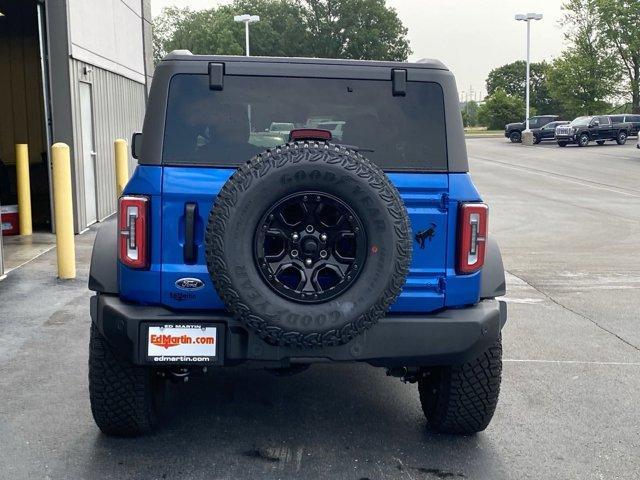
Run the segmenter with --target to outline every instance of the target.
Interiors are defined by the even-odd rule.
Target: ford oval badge
[[[182,278],[175,281],[175,285],[178,289],[191,291],[198,290],[204,287],[204,283],[202,280],[195,278]]]

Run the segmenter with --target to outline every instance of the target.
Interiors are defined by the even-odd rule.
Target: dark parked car
[[[629,123],[631,127],[630,130],[629,136],[638,136],[640,129],[640,114],[621,114],[617,115],[609,115],[613,123]]]
[[[610,116],[585,116],[574,119],[569,125],[563,125],[556,127],[555,136],[557,142],[560,147],[564,147],[569,144],[575,143],[582,147],[587,146],[590,141],[596,141],[597,145],[602,145],[608,140],[614,140],[620,145],[625,144],[629,134],[630,128],[630,124],[624,123],[612,123]]]
[[[142,134],[135,134],[131,147],[139,163],[119,200],[119,217],[103,224],[96,238],[88,287],[96,292],[90,303],[89,391],[93,417],[103,432],[117,436],[145,433],[155,426],[164,383],[240,364],[259,366],[279,375],[298,373],[314,363],[360,362],[387,369],[389,374],[417,384],[428,426],[438,432],[469,434],[486,429],[497,407],[502,365],[501,331],[507,319],[506,303],[496,297],[506,294],[501,252],[487,230],[488,208],[473,183],[469,170],[455,79],[441,62],[412,63],[258,57],[202,56],[181,52],[170,54],[155,69]],[[260,131],[283,118],[297,125],[312,117],[344,122],[343,140],[332,138],[332,130],[318,126],[292,129],[281,145],[267,148],[253,143],[250,128]]]
[[[526,127],[526,121],[521,122],[511,123],[505,126],[505,137],[509,139],[513,143],[520,143],[522,140],[522,133]],[[534,116],[529,118],[529,129],[535,129],[540,128],[551,122],[559,120],[559,115],[543,115],[541,116]]]
[[[533,133],[534,137],[534,145],[546,140],[555,140],[555,128],[561,125],[565,125],[571,123],[568,121],[554,121],[556,122],[551,122],[539,128],[531,129]]]

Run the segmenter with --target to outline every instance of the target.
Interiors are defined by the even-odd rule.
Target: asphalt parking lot
[[[317,479],[337,478],[354,480],[467,478],[472,479],[636,479],[640,477],[640,308],[640,152],[634,141],[625,146],[558,147],[553,144],[531,147],[507,143],[504,139],[490,138],[467,141],[473,179],[490,205],[490,231],[501,243],[508,279],[509,319],[504,331],[505,361],[501,399],[492,424],[485,432],[467,438],[427,433],[415,385],[406,385],[380,371],[363,365],[317,366],[298,376],[278,378],[261,371],[231,368],[171,389],[164,426],[153,436],[136,439],[112,439],[101,435],[91,419],[86,383],[89,316],[86,282],[93,232],[78,237],[79,279],[61,284],[55,278],[55,254],[53,250],[15,271],[0,284],[0,478]]]

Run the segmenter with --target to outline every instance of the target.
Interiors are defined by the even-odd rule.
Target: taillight
[[[147,197],[139,196],[122,196],[119,202],[119,220],[118,224],[119,232],[119,258],[122,263],[128,267],[136,269],[145,269],[149,267],[148,232],[148,205],[149,201]]]
[[[469,274],[477,271],[483,266],[485,258],[485,252],[487,237],[487,220],[488,208],[485,204],[479,203],[464,203],[460,205],[458,215],[458,251],[457,272],[461,274]]]

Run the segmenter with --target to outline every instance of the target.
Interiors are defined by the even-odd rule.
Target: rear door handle
[[[184,217],[185,215],[185,229],[184,236],[185,240],[183,250],[183,255],[185,264],[195,264],[197,260],[197,247],[195,243],[195,233],[197,209],[197,203],[187,203],[185,206]]]

